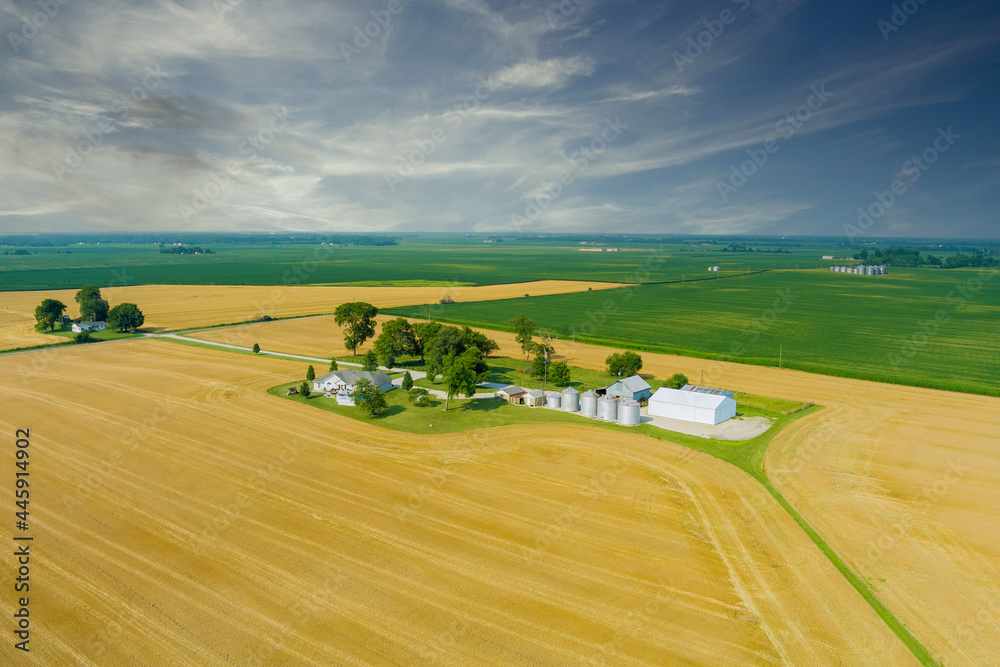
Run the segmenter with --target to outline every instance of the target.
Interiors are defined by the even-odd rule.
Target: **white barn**
[[[716,425],[734,417],[736,413],[736,401],[731,397],[724,394],[713,394],[660,387],[648,401],[648,415],[712,425]]]

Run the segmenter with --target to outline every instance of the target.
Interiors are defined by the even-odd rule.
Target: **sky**
[[[0,0],[0,233],[134,230],[404,232],[769,234],[868,237],[1000,238],[1000,3],[937,0],[810,2],[803,0],[711,0],[707,2],[493,2],[485,0],[271,0],[101,0]]]

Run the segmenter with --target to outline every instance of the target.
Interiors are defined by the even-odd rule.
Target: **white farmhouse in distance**
[[[383,392],[389,391],[392,387],[392,380],[386,373],[379,371],[374,372],[353,370],[336,370],[317,378],[313,382],[313,390],[331,393],[338,393],[353,394],[360,379],[366,379],[376,386]]]
[[[662,387],[651,396],[648,405],[648,415],[655,417],[661,417],[711,425],[716,425],[736,416],[736,403],[735,399],[723,393],[704,393],[700,391],[674,389]]]
[[[77,333],[84,332],[98,331],[105,330],[107,327],[106,322],[102,321],[90,321],[88,322],[73,323],[71,327],[72,331]]]

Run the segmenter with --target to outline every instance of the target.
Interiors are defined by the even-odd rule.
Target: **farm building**
[[[515,405],[523,404],[525,395],[527,391],[525,388],[514,385],[509,385],[498,390],[495,395],[496,397]]]
[[[649,399],[652,393],[650,385],[638,375],[634,375],[618,381],[607,387],[606,395],[621,398],[629,398],[641,402]]]
[[[544,406],[546,403],[546,394],[541,390],[529,390],[524,393],[524,397],[523,404],[531,407]]]
[[[392,380],[386,373],[379,371],[374,372],[351,370],[336,370],[317,378],[313,382],[313,390],[331,393],[353,394],[359,380],[366,379],[376,386],[383,392],[389,391],[392,387]]]
[[[71,328],[74,333],[106,330],[107,326],[105,321],[92,321],[90,322],[86,322],[74,323]]]
[[[720,271],[720,266],[716,265],[708,267],[708,271],[712,272],[716,272]]]
[[[728,396],[735,399],[734,392],[727,390],[703,387],[694,385],[687,384],[680,389],[683,391],[690,391],[707,394]]]
[[[650,416],[674,419],[712,425],[716,425],[736,416],[736,402],[731,396],[673,389],[663,387],[657,390],[650,399],[648,410]]]

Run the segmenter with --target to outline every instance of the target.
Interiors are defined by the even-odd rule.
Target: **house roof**
[[[353,386],[361,379],[367,379],[377,386],[381,386],[392,381],[386,373],[379,371],[373,372],[348,369],[332,371],[316,379],[316,382],[321,384],[331,379],[337,378],[346,384]]]
[[[650,403],[664,403],[711,409],[715,409],[727,401],[734,401],[734,399],[725,395],[717,394],[708,394],[660,387],[650,398]]]

